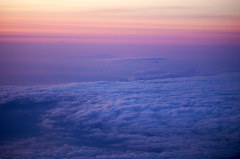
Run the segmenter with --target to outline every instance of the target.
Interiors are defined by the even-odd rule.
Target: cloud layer
[[[1,123],[1,135],[0,158],[78,158],[83,159],[91,158],[102,159],[159,158],[164,159],[179,158],[193,159],[204,158],[215,159],[236,157],[240,151],[240,110],[239,106],[240,100],[240,77],[239,73],[229,73],[222,75],[175,78],[170,79],[128,82],[106,82],[84,83],[74,83],[66,85],[30,87],[1,87],[0,95]]]

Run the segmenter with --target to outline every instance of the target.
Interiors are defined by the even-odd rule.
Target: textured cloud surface
[[[103,159],[130,159],[135,158],[139,159],[152,158],[170,159],[175,158],[195,159],[209,158],[207,159],[237,158],[240,151],[240,73],[227,73],[220,75],[191,77],[173,78],[158,80],[123,82],[116,82],[74,83],[66,85],[26,87],[1,87],[0,100],[0,117],[1,135],[0,158],[42,158],[46,159],[51,158],[75,158],[86,159],[90,158]]]

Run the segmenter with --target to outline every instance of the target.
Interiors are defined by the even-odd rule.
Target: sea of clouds
[[[35,158],[48,159],[58,159],[62,158],[71,159],[181,159],[231,159],[239,157],[240,151],[240,73],[225,73],[225,74],[202,76],[133,81],[129,82],[92,82],[50,86],[16,87],[0,87],[0,131],[1,135],[0,148],[0,158],[7,159],[31,159]]]

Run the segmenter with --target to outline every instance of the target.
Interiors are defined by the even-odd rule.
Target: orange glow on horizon
[[[123,8],[127,3],[119,2],[119,7],[115,8],[113,3],[107,0],[104,0],[106,7],[101,4],[92,5],[85,1],[83,6],[76,2],[76,6],[63,0],[58,2],[54,0],[48,1],[35,1],[22,0],[9,2],[5,0],[0,3],[0,41],[31,41],[47,42],[52,41],[58,37],[62,37],[65,41],[89,42],[98,43],[112,43],[113,41],[117,43],[126,43],[126,41],[133,43],[139,43],[139,41],[144,41],[144,43],[156,43],[156,38],[162,38],[162,40],[158,40],[159,44],[165,43],[176,44],[206,43],[201,39],[206,39],[210,44],[218,41],[236,44],[239,44],[240,38],[240,12],[234,8],[233,2],[225,2],[233,7],[225,8],[219,5],[219,9],[213,8],[208,10],[207,8],[201,9],[202,6],[207,6],[207,2],[197,3],[200,7],[192,7],[194,3],[187,0],[181,0],[187,7],[169,6],[165,6],[154,0],[152,3],[160,6],[153,7],[146,7],[136,4],[135,9],[133,5]],[[85,41],[81,38],[77,40],[78,37],[85,37]],[[43,9],[43,4],[48,5]],[[184,39],[183,42],[176,39]],[[193,38],[197,42],[192,42]],[[30,37],[35,36],[34,40]],[[128,40],[129,37],[135,37]],[[220,40],[213,40],[216,38]],[[177,2],[169,1],[172,3]],[[210,3],[209,6],[213,7]]]

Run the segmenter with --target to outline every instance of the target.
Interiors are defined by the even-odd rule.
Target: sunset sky
[[[121,44],[176,44],[180,45],[184,44],[191,45],[216,45],[229,44],[240,45],[240,0],[234,0],[170,0],[166,1],[160,0],[132,0],[128,1],[96,0],[40,0],[1,0],[0,5],[0,41],[3,42],[57,42],[62,41],[72,43],[88,43]]]

